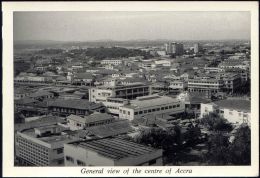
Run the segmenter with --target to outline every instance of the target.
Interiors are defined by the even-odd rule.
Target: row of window
[[[167,106],[163,107],[150,109],[137,112],[134,112],[134,115],[144,114],[148,113],[155,112],[163,110],[174,109],[172,108],[180,107],[180,104],[178,104],[176,105]],[[125,110],[121,110],[120,108],[120,113],[126,114],[126,111]],[[127,114],[130,115],[130,111],[127,111]]]

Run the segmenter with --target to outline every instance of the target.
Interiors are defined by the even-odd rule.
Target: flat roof
[[[213,102],[215,104],[223,108],[227,108],[231,109],[244,111],[251,112],[251,102],[249,100],[237,99],[228,99],[224,100],[221,100]]]
[[[147,95],[149,96],[138,97],[134,100],[131,100],[131,104],[123,106],[121,107],[132,108],[140,108],[151,107],[159,105],[170,104],[170,103],[174,104],[175,103],[180,102],[178,99],[167,96],[151,95]]]
[[[139,144],[129,141],[118,138],[103,138],[105,139],[91,140],[78,142],[70,143],[72,145],[91,150],[105,157],[107,157],[111,159],[116,160],[129,157],[135,157],[154,152],[158,150],[159,149],[157,149]]]

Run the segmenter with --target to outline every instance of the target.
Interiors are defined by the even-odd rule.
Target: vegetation
[[[18,62],[14,62],[14,76],[16,76],[20,74],[22,72],[26,72],[29,68],[30,70],[30,63],[25,62],[21,61],[23,62],[20,61],[16,61]]]
[[[204,126],[210,131],[224,131],[228,132],[232,130],[233,128],[231,124],[225,119],[216,113],[210,113],[210,114],[205,116],[200,120],[200,124]]]
[[[99,48],[89,48],[86,50],[85,51],[85,55],[88,56],[92,57],[95,59],[99,59],[101,60],[107,58],[114,58],[127,57],[140,56],[144,56],[144,58],[148,58],[152,57],[149,53],[136,49],[129,49],[116,47],[110,48],[106,48],[103,47]],[[75,50],[72,52],[76,52]]]

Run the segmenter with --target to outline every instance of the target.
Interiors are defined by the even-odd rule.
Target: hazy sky
[[[250,39],[250,12],[14,12],[14,40],[48,40],[71,41],[104,40],[102,39],[121,40],[148,39],[152,40],[157,39],[182,40],[190,40],[233,39]]]

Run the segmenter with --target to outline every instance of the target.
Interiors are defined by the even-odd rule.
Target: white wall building
[[[138,97],[137,96],[136,100],[131,100],[130,104],[123,106],[119,107],[119,118],[122,118],[130,120],[137,119],[147,115],[151,115],[151,114],[155,116],[157,115],[168,114],[175,114],[184,112],[185,108],[184,102],[182,102],[179,100],[166,96],[152,95],[148,95],[150,96]]]
[[[250,101],[246,100],[236,99],[229,99],[225,100],[222,100],[210,103],[205,103],[207,104],[201,103],[201,117],[210,113],[210,112],[214,112],[218,113],[230,122],[234,124],[239,124],[246,123],[250,126],[251,114],[250,105],[251,107]]]
[[[122,64],[122,60],[116,59],[112,59],[110,60],[102,60],[101,63],[103,65],[110,65],[108,64],[113,65],[118,65]]]

